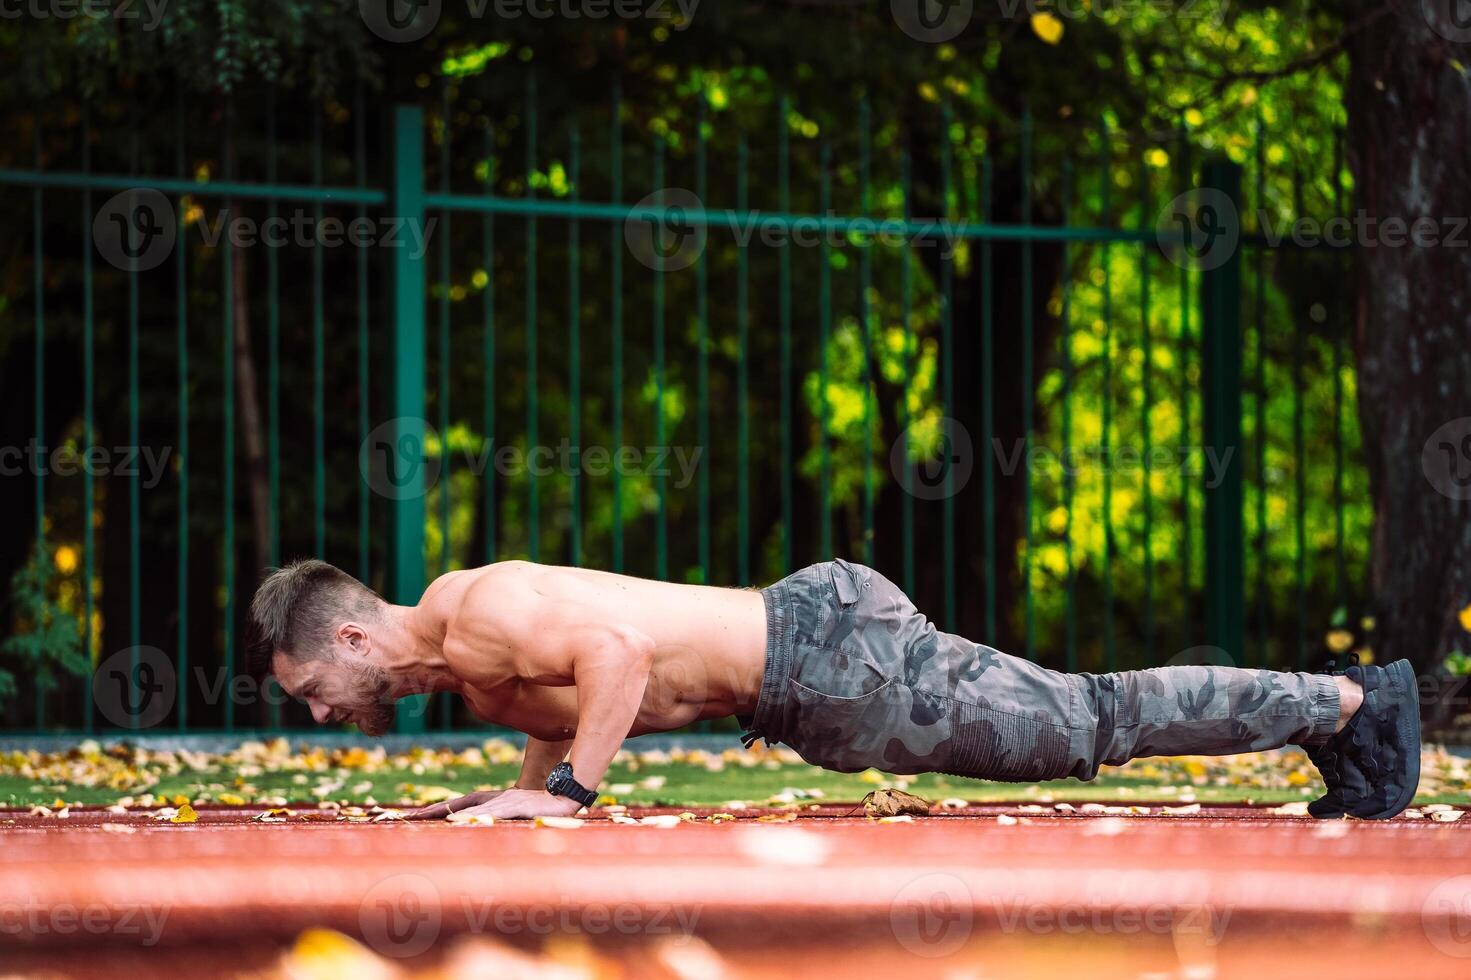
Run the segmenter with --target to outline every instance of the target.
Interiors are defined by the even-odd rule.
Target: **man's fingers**
[[[404,819],[419,820],[440,819],[446,817],[451,811],[449,807],[451,801],[447,801],[423,807],[409,812]]]
[[[417,820],[443,819],[450,815],[487,802],[499,794],[495,791],[481,791],[423,807],[406,815],[406,819]]]

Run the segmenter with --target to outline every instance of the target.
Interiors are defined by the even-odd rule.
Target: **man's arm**
[[[544,789],[546,780],[553,768],[564,760],[572,743],[571,739],[552,741],[547,741],[528,736],[520,774],[515,784],[516,789]]]
[[[503,592],[496,596],[498,609],[517,608],[514,620],[499,619],[500,642],[514,653],[500,666],[525,683],[554,687],[576,685],[579,721],[568,758],[576,781],[591,790],[597,787],[636,720],[655,655],[654,640],[628,624],[607,621],[570,589],[562,590],[554,572],[543,577],[513,604]],[[523,817],[575,813],[580,807],[575,801],[518,784],[518,789],[508,791],[471,812],[500,817]]]

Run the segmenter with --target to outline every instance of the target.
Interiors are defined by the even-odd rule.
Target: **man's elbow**
[[[634,669],[648,669],[653,663],[655,652],[655,643],[646,633],[631,626],[618,625],[610,627],[610,644],[617,650],[620,659]]]

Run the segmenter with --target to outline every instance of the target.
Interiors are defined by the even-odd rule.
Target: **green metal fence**
[[[33,532],[71,585],[59,602],[80,617],[90,658],[142,685],[165,663],[177,689],[158,727],[235,729],[299,724],[274,698],[227,693],[256,553],[272,562],[310,552],[338,563],[400,602],[414,602],[433,573],[513,556],[718,584],[756,584],[835,553],[880,565],[944,625],[1058,666],[1099,670],[1156,664],[1204,643],[1241,662],[1301,667],[1315,649],[1310,634],[1354,607],[1355,534],[1364,518],[1341,309],[1322,311],[1304,277],[1346,273],[1345,255],[1272,242],[1249,217],[1226,261],[1199,272],[1165,260],[1187,235],[1156,225],[1167,200],[1198,183],[1247,211],[1303,215],[1304,180],[1247,155],[1252,201],[1242,201],[1243,167],[1212,157],[1195,178],[1188,133],[1160,142],[1130,143],[1103,126],[1039,163],[1032,120],[990,133],[982,151],[952,138],[953,120],[942,108],[937,173],[925,177],[940,216],[920,217],[912,151],[858,102],[852,132],[813,137],[788,99],[775,101],[769,141],[722,132],[701,99],[688,132],[625,133],[630,115],[615,84],[606,107],[546,127],[532,75],[523,101],[462,122],[449,84],[434,107],[394,106],[375,127],[358,91],[293,135],[292,152],[309,151],[309,181],[282,180],[277,102],[219,110],[221,147],[200,148],[184,105],[174,105],[175,145],[141,148],[133,125],[125,170],[93,167],[93,120],[83,116],[74,167],[47,166],[37,125],[32,166],[0,168],[0,189],[30,189],[35,445],[102,446],[122,421],[128,446],[172,445],[166,480],[36,468]],[[147,189],[168,199],[181,241],[156,268],[97,269],[93,236],[100,195]],[[238,283],[240,245],[199,241],[196,221],[249,209],[274,219],[285,205],[309,210],[316,236],[308,247],[263,248],[265,286]],[[93,730],[122,724],[85,679],[43,689],[5,716],[26,727]],[[604,448],[688,446],[701,452],[688,485],[672,486],[669,473],[591,472],[592,440]],[[327,255],[319,231],[332,216],[428,230],[428,251],[383,244]],[[74,422],[48,418],[45,379],[56,370],[55,321],[76,341],[81,400]],[[564,472],[500,474],[490,451],[499,433],[527,452],[566,439]],[[1118,454],[1192,446],[1225,458],[1218,472],[1127,470]],[[706,237],[686,268],[645,267],[628,235]],[[984,392],[968,451],[943,424],[974,391]],[[467,724],[445,701],[401,717],[406,728]],[[1330,515],[1310,517],[1309,476],[1332,473]],[[259,486],[264,466],[266,542],[240,524]],[[264,305],[265,337],[241,337],[236,312]],[[98,405],[99,372],[122,371],[121,399]],[[81,266],[77,291],[48,279],[48,265]],[[54,227],[75,220],[76,252],[59,254]],[[998,199],[999,169],[1020,175],[1016,202]],[[688,207],[644,194],[692,185]],[[1105,462],[1080,470],[1069,463],[1081,443]],[[326,153],[323,115],[350,151]],[[997,366],[1000,347],[1018,354],[1014,378]],[[1309,415],[1326,384],[1332,419]],[[995,441],[1019,416],[1020,447]],[[816,186],[792,186],[797,156]],[[380,450],[396,480],[376,485]],[[262,361],[264,377],[240,378],[239,368]],[[933,261],[923,251],[943,240],[954,248]]]

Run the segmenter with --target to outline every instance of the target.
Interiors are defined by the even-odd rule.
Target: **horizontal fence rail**
[[[84,121],[79,170],[45,166],[39,126],[32,168],[0,167],[0,187],[31,192],[33,296],[7,310],[34,310],[33,445],[53,463],[35,468],[33,549],[56,574],[49,601],[80,624],[84,675],[20,678],[35,696],[5,711],[6,726],[73,730],[295,728],[307,719],[275,691],[235,690],[240,624],[259,566],[311,554],[337,563],[398,602],[415,602],[432,575],[515,556],[709,584],[757,585],[836,554],[878,565],[945,628],[1066,669],[1112,670],[1222,655],[1234,662],[1301,668],[1315,648],[1312,632],[1343,624],[1355,607],[1367,516],[1339,294],[1306,281],[1344,282],[1352,256],[1236,222],[1225,259],[1207,256],[1219,228],[1200,201],[1303,215],[1303,180],[1213,158],[1197,171],[1183,130],[1164,169],[1099,127],[1090,162],[1070,153],[1039,167],[1033,122],[1020,119],[1015,141],[975,153],[944,138],[919,177],[911,146],[875,142],[876,120],[861,102],[854,130],[833,139],[794,138],[791,102],[778,98],[774,146],[720,130],[703,100],[685,138],[625,132],[629,115],[616,89],[598,127],[583,119],[543,126],[534,79],[520,105],[502,107],[481,127],[457,122],[449,84],[436,107],[398,106],[372,127],[359,91],[330,126],[349,151],[328,152],[321,110],[283,148],[274,96],[258,133],[227,107],[218,152],[192,145],[178,106],[172,176],[139,173],[135,128],[126,173],[92,171],[95,131]],[[108,253],[95,238],[114,217],[134,235],[142,194],[175,235],[158,263]],[[170,449],[157,471],[63,473],[53,453],[116,445]],[[400,713],[405,731],[478,725],[444,696]],[[233,239],[246,213],[257,224],[300,218],[312,236],[278,245]],[[322,240],[328,221],[373,231],[345,252]],[[305,159],[311,182],[280,181],[281,163]],[[78,397],[54,411],[58,370]],[[167,688],[151,710],[126,692]],[[243,156],[264,167],[264,180],[241,179]]]

